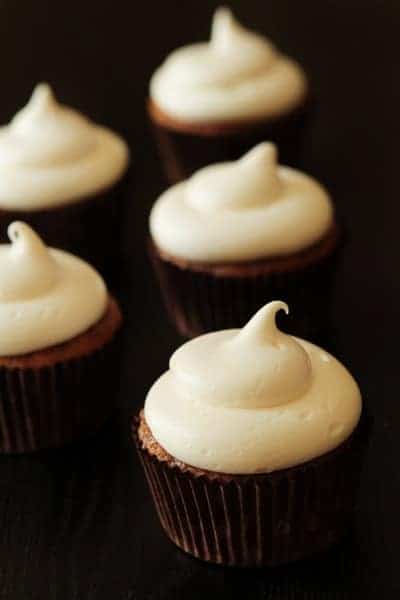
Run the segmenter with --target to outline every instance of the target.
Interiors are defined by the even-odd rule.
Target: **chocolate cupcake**
[[[266,302],[279,296],[296,305],[301,316],[292,319],[292,329],[297,334],[314,337],[325,333],[336,247],[338,243],[338,230],[331,201],[323,187],[310,177],[294,169],[278,165],[275,146],[269,143],[262,143],[238,161],[213,165],[201,170],[186,181],[171,187],[155,203],[150,216],[150,251],[169,313],[180,333],[189,337],[212,330],[241,326]]]
[[[282,54],[266,39],[242,27],[227,8],[219,8],[214,15],[210,42],[186,46],[174,51],[156,71],[151,79],[148,111],[156,136],[167,176],[171,184],[184,179],[196,170],[210,163],[236,159],[259,142],[269,139],[278,144],[284,163],[296,165],[300,159],[304,128],[310,105],[307,81],[302,68],[295,62]]]
[[[0,231],[5,232],[8,225],[16,219],[29,222],[49,244],[75,253],[94,264],[103,271],[109,271],[113,258],[109,248],[118,249],[129,152],[126,144],[119,136],[107,129],[95,124],[77,112],[58,103],[48,85],[40,84],[36,88],[28,104],[5,126],[0,129]],[[7,241],[4,233],[1,241]]]
[[[360,391],[356,383],[344,366],[322,349],[304,340],[287,335],[276,329],[275,316],[279,309],[289,310],[283,302],[272,302],[260,310],[243,329],[221,331],[202,336],[187,343],[175,352],[170,361],[170,370],[159,378],[148,393],[144,409],[133,428],[138,450],[163,529],[169,538],[184,551],[206,561],[233,566],[272,566],[304,558],[327,549],[348,531],[354,507],[363,450]]]
[[[0,244],[0,453],[20,453],[61,445],[99,428],[115,409],[115,397],[117,385],[118,331],[121,324],[121,313],[115,300],[109,295],[102,279],[90,265],[62,250],[48,249],[30,227],[22,222],[13,222],[8,231],[12,244]]]

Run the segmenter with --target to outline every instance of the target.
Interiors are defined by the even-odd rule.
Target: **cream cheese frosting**
[[[316,181],[303,173],[285,166],[278,165],[276,147],[271,143],[265,142],[255,147],[238,161],[215,164],[200,170],[187,180],[172,187],[162,194],[153,207],[150,217],[150,229],[153,240],[159,249],[175,257],[197,262],[217,263],[222,262],[236,262],[287,255],[300,251],[318,242],[331,227],[334,220],[332,203],[326,190]]]
[[[297,63],[279,53],[275,47],[265,38],[241,26],[228,8],[220,7],[214,14],[210,41],[206,43],[199,43],[183,47],[172,52],[154,74],[150,83],[150,96],[157,106],[172,117],[185,121],[199,123],[223,122],[272,118],[290,111],[301,103],[305,97],[307,86],[306,78],[302,69]]]
[[[280,308],[288,312],[288,306],[282,302],[274,301],[261,308],[243,329],[226,330],[204,335],[185,344],[174,353],[170,361],[170,369],[158,379],[148,393],[145,404],[145,419],[158,443],[174,457],[194,467],[230,474],[247,474],[269,472],[297,465],[322,455],[337,447],[351,435],[359,420],[361,412],[361,396],[357,384],[343,365],[327,352],[308,342],[283,333],[276,326],[275,317]]]
[[[102,317],[106,310],[108,294],[104,282],[100,276],[89,264],[66,252],[46,247],[38,236],[26,223],[14,222],[7,228],[11,244],[0,244],[0,356],[15,356],[28,353],[68,341],[91,327]]]
[[[122,176],[128,165],[129,153],[126,143],[117,135],[105,127],[98,126],[76,111],[57,102],[48,84],[39,84],[35,89],[29,102],[8,124],[0,128],[0,207],[17,210],[36,210],[48,208],[76,201],[101,191],[112,185]]]

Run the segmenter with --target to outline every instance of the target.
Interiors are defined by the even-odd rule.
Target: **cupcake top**
[[[274,301],[261,308],[243,329],[219,331],[199,337],[185,344],[174,353],[170,361],[170,369],[158,379],[149,392],[145,404],[145,418],[155,438],[162,447],[174,457],[194,467],[230,474],[245,474],[269,472],[297,465],[324,454],[335,448],[348,438],[358,423],[361,411],[361,398],[359,388],[350,374],[340,362],[320,348],[306,341],[285,334],[277,329],[275,315],[279,309],[289,310],[283,302]]]
[[[107,188],[116,182],[126,170],[129,158],[129,152],[126,144],[118,135],[103,127],[98,126],[79,113],[57,102],[48,84],[41,84],[36,87],[28,104],[13,118],[9,124],[0,128],[0,208],[19,210],[39,210],[73,202],[95,194]]]
[[[305,99],[307,84],[303,70],[297,63],[279,53],[275,47],[265,38],[240,26],[228,8],[218,8],[214,15],[210,41],[186,46],[172,52],[154,74],[150,84],[150,96],[156,105],[169,115],[180,120],[196,123],[205,123],[255,120],[274,117],[287,113],[300,104]]]
[[[323,187],[311,177],[289,167],[278,165],[276,147],[270,143],[262,143],[254,148],[238,161],[215,164],[200,170],[187,180],[168,189],[155,203],[150,216],[150,228],[152,237],[158,248],[175,257],[193,261],[210,263],[237,262],[289,255],[307,248],[319,241],[332,226],[334,218],[331,200]]]
[[[100,275],[88,264],[76,257],[63,251],[47,248],[38,236],[26,223],[14,222],[7,228],[11,244],[0,244],[0,356],[6,357],[26,354],[68,341],[88,329],[98,321],[105,312],[108,300],[106,287]]]

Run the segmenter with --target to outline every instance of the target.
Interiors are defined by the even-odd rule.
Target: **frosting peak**
[[[234,17],[231,11],[224,6],[216,10],[212,23],[210,41],[189,45],[174,51],[155,73],[151,81],[150,90],[153,100],[170,115],[192,122],[222,122],[234,120],[251,120],[270,117],[287,112],[304,98],[306,87],[305,77],[300,67],[292,61],[281,55],[266,38],[242,26]]]
[[[77,112],[58,103],[49,85],[40,83],[35,89],[27,105],[16,114],[10,125],[10,133],[15,136],[15,142],[18,143],[19,157],[8,155],[15,161],[18,157],[19,164],[34,166],[54,166],[61,165],[67,161],[79,160],[94,150],[95,146],[95,141],[89,121]],[[35,153],[32,147],[26,143],[33,134],[36,138],[37,147]],[[0,161],[4,158],[0,154]]]
[[[20,221],[15,221],[10,224],[7,231],[9,239],[12,243],[11,249],[19,253],[20,254],[25,252],[36,255],[50,264],[54,264],[46,248],[41,239],[30,226]]]
[[[275,346],[279,344],[280,337],[288,338],[277,328],[276,321],[276,315],[282,309],[288,316],[289,312],[289,308],[287,304],[281,301],[272,301],[260,309],[251,319],[239,333],[237,337],[241,340],[252,342],[260,344],[265,343],[269,343]]]
[[[233,16],[232,11],[226,6],[217,8],[214,14],[211,29],[211,36],[210,41],[214,48],[222,51],[226,49],[229,45],[231,38],[240,26]]]
[[[226,7],[219,7],[215,12],[213,18],[211,31],[210,44],[211,49],[223,55],[230,52],[238,45],[242,51],[241,58],[242,60],[250,58],[243,55],[244,51],[252,54],[251,59],[255,67],[256,63],[256,56],[263,61],[264,67],[267,62],[273,58],[275,52],[272,45],[260,36],[244,28],[235,18],[231,10]],[[248,62],[247,67],[251,66]]]
[[[22,109],[14,118],[14,122],[21,124],[24,116],[29,115],[34,116],[35,114],[39,116],[51,109],[54,109],[57,105],[54,94],[50,86],[46,83],[41,83],[36,85],[33,91],[30,99],[26,107]]]
[[[0,244],[0,356],[11,356],[25,354],[64,342],[87,330],[103,316],[107,302],[107,290],[101,277],[91,266],[69,253],[46,247],[40,238],[26,223],[14,222],[7,228],[11,244]]]
[[[305,392],[311,381],[311,370],[309,358],[299,343],[293,338],[278,330],[275,321],[276,312],[281,309],[288,310],[287,305],[282,302],[272,302],[261,309],[241,331],[232,330],[203,336],[182,346],[171,358],[170,367],[173,374],[186,389],[208,404],[227,407],[245,409],[264,408],[289,403]],[[236,377],[231,377],[233,369]]]
[[[199,210],[206,211],[212,211],[225,209],[238,210],[261,206],[262,207],[275,200],[281,191],[282,183],[279,177],[277,159],[277,150],[274,144],[266,142],[258,145],[237,161],[212,165],[201,170],[189,179],[187,187],[188,201]]]
[[[261,169],[266,169],[275,173],[278,165],[278,150],[275,144],[271,142],[262,142],[247,152],[240,160],[240,164],[253,171],[254,175]]]
[[[49,85],[42,83],[37,85],[27,105],[16,114],[9,124],[0,128],[0,206],[16,209],[31,209],[44,208],[84,198],[108,186],[121,176],[127,165],[128,151],[124,142],[112,132],[95,124],[75,110],[65,106],[57,101]]]
[[[52,287],[57,279],[58,273],[57,265],[40,238],[29,226],[21,222],[14,222],[8,226],[8,235],[12,244],[0,249],[0,257],[3,258],[0,271],[0,301],[8,302],[15,300],[26,300],[44,293]]]
[[[361,396],[357,385],[344,366],[323,350],[304,340],[285,334],[276,326],[275,317],[278,310],[287,310],[287,305],[282,302],[272,302],[261,309],[241,330],[233,329],[207,334],[187,342],[171,356],[170,369],[159,378],[148,393],[145,404],[145,418],[156,440],[174,457],[196,467],[227,473],[245,473],[268,472],[296,465],[323,454],[340,445],[351,433],[356,426],[361,413]]]
[[[35,120],[39,121],[44,118],[50,113],[59,110],[69,110],[65,107],[61,106],[57,101],[53,91],[49,84],[45,83],[40,83],[35,86],[29,101],[26,106],[21,109],[14,117],[12,121],[16,129],[23,130],[25,124],[28,128]],[[75,116],[80,119],[85,120],[83,116],[82,116],[75,112]]]

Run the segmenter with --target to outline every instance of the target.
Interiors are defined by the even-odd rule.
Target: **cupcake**
[[[184,551],[206,561],[233,566],[271,566],[298,560],[326,550],[348,531],[354,507],[363,450],[363,429],[360,423],[361,399],[359,388],[347,369],[332,356],[309,342],[282,333],[275,324],[275,315],[279,309],[289,310],[284,303],[273,301],[262,308],[243,329],[224,330],[205,335],[186,343],[172,355],[169,370],[158,379],[147,395],[144,410],[134,422],[133,433],[162,527],[169,538]]]
[[[174,51],[156,71],[151,79],[148,106],[148,113],[153,126],[168,179],[172,183],[182,180],[198,169],[213,162],[236,159],[262,140],[269,139],[278,144],[285,163],[296,165],[300,159],[303,133],[309,106],[309,96],[307,82],[303,69],[295,62],[282,54],[265,38],[240,26],[228,8],[219,8],[214,15],[210,41],[186,46]]]
[[[118,333],[121,323],[121,313],[116,301],[109,295],[101,276],[88,264],[67,252],[47,248],[29,225],[16,221],[7,228],[11,244],[0,244],[0,453],[21,453],[64,444],[99,428],[112,412],[117,381],[117,366]]]
[[[261,143],[239,160],[206,167],[187,180],[171,187],[156,202],[150,214],[150,252],[170,316],[181,334],[190,337],[212,330],[242,326],[257,309],[273,298],[282,297],[288,302],[298,306],[301,316],[292,320],[293,331],[298,334],[316,336],[325,331],[335,251],[338,244],[338,230],[330,197],[324,188],[310,177],[292,168],[278,165],[276,147],[270,143]]]
[[[42,83],[36,87],[29,102],[7,125],[0,128],[0,231],[4,232],[2,242],[6,242],[5,233],[9,224],[16,219],[29,222],[49,244],[75,253],[104,270],[108,270],[113,257],[110,253],[110,248],[117,248],[115,241],[120,236],[121,215],[129,153],[126,143],[115,133],[93,123],[77,112],[58,103],[48,85]]]

